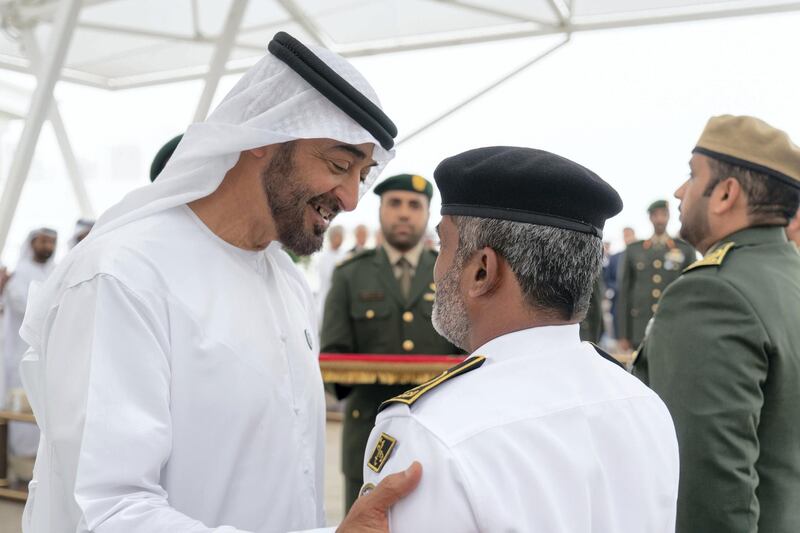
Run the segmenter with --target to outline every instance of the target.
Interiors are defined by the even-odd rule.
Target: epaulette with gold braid
[[[711,266],[718,266],[722,264],[727,253],[734,247],[735,243],[733,242],[728,242],[707,255],[701,259],[693,263],[683,270],[684,273],[700,267]]]
[[[454,366],[446,370],[438,376],[399,395],[383,402],[379,407],[378,412],[394,403],[401,403],[410,406],[425,394],[436,387],[449,380],[478,368],[485,362],[486,358],[483,356],[473,356]]]

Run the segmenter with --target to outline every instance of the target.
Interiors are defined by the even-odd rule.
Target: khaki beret
[[[768,175],[796,188],[800,188],[800,148],[791,141],[787,134],[754,117],[744,116],[721,115],[709,120],[693,152],[702,154],[718,160],[750,169]]]

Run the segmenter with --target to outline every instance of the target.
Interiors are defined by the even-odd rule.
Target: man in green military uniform
[[[618,303],[619,322],[617,335],[620,349],[627,350],[637,347],[643,338],[647,324],[657,308],[659,300],[665,288],[679,276],[682,270],[691,264],[696,258],[695,250],[683,240],[670,237],[666,231],[670,216],[667,200],[657,200],[648,207],[648,214],[654,230],[653,236],[646,240],[634,242],[628,245],[624,254],[619,276],[618,288],[619,292]]]
[[[424,249],[423,240],[429,217],[429,205],[433,192],[432,184],[420,176],[405,174],[387,178],[373,190],[381,197],[380,221],[385,243],[378,248],[360,252],[342,263],[335,270],[325,306],[321,339],[321,352],[413,354],[457,354],[458,349],[439,335],[432,327],[431,318],[434,297],[433,268],[438,253]],[[354,385],[349,391],[337,386],[338,396],[346,395],[342,450],[342,466],[346,481],[346,509],[350,508],[361,488],[364,451],[380,403],[407,390],[411,385]]]
[[[784,229],[800,204],[800,149],[782,132],[754,117],[712,117],[698,142],[690,162],[691,176],[674,194],[681,202],[681,235],[704,255],[665,291],[633,368],[662,397],[673,416],[679,443],[681,465],[677,522],[677,533],[795,533],[800,531],[800,267],[798,248],[787,241]]]

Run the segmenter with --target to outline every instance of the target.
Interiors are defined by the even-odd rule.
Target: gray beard
[[[459,280],[462,270],[462,265],[452,265],[437,285],[436,295],[433,306],[432,321],[433,326],[438,333],[453,344],[465,351],[469,351],[468,343],[470,331],[470,323],[463,300],[459,292]]]

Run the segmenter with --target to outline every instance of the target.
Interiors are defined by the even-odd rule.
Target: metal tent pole
[[[50,108],[48,117],[55,133],[76,198],[81,216],[85,218],[94,218],[94,210],[84,182],[82,177],[62,118],[55,100],[53,99],[50,104]],[[28,54],[32,70],[36,72],[42,62],[40,49],[32,28],[27,28],[22,33],[23,43]]]
[[[47,115],[55,84],[58,80],[60,71],[63,66],[72,35],[81,7],[81,0],[61,0],[53,26],[50,39],[35,89],[17,150],[12,161],[8,178],[0,202],[0,251],[4,248],[6,241],[30,166],[43,123]]]
[[[416,129],[399,140],[395,145],[399,146],[405,143],[434,126],[453,114],[460,110],[504,83],[551,54],[569,42],[571,36],[567,35],[564,40],[542,53],[531,59],[482,89]]]
[[[205,119],[209,111],[214,96],[232,49],[244,15],[248,0],[232,0],[223,31],[220,35],[205,78],[205,85],[194,115],[193,122],[199,122]]]

